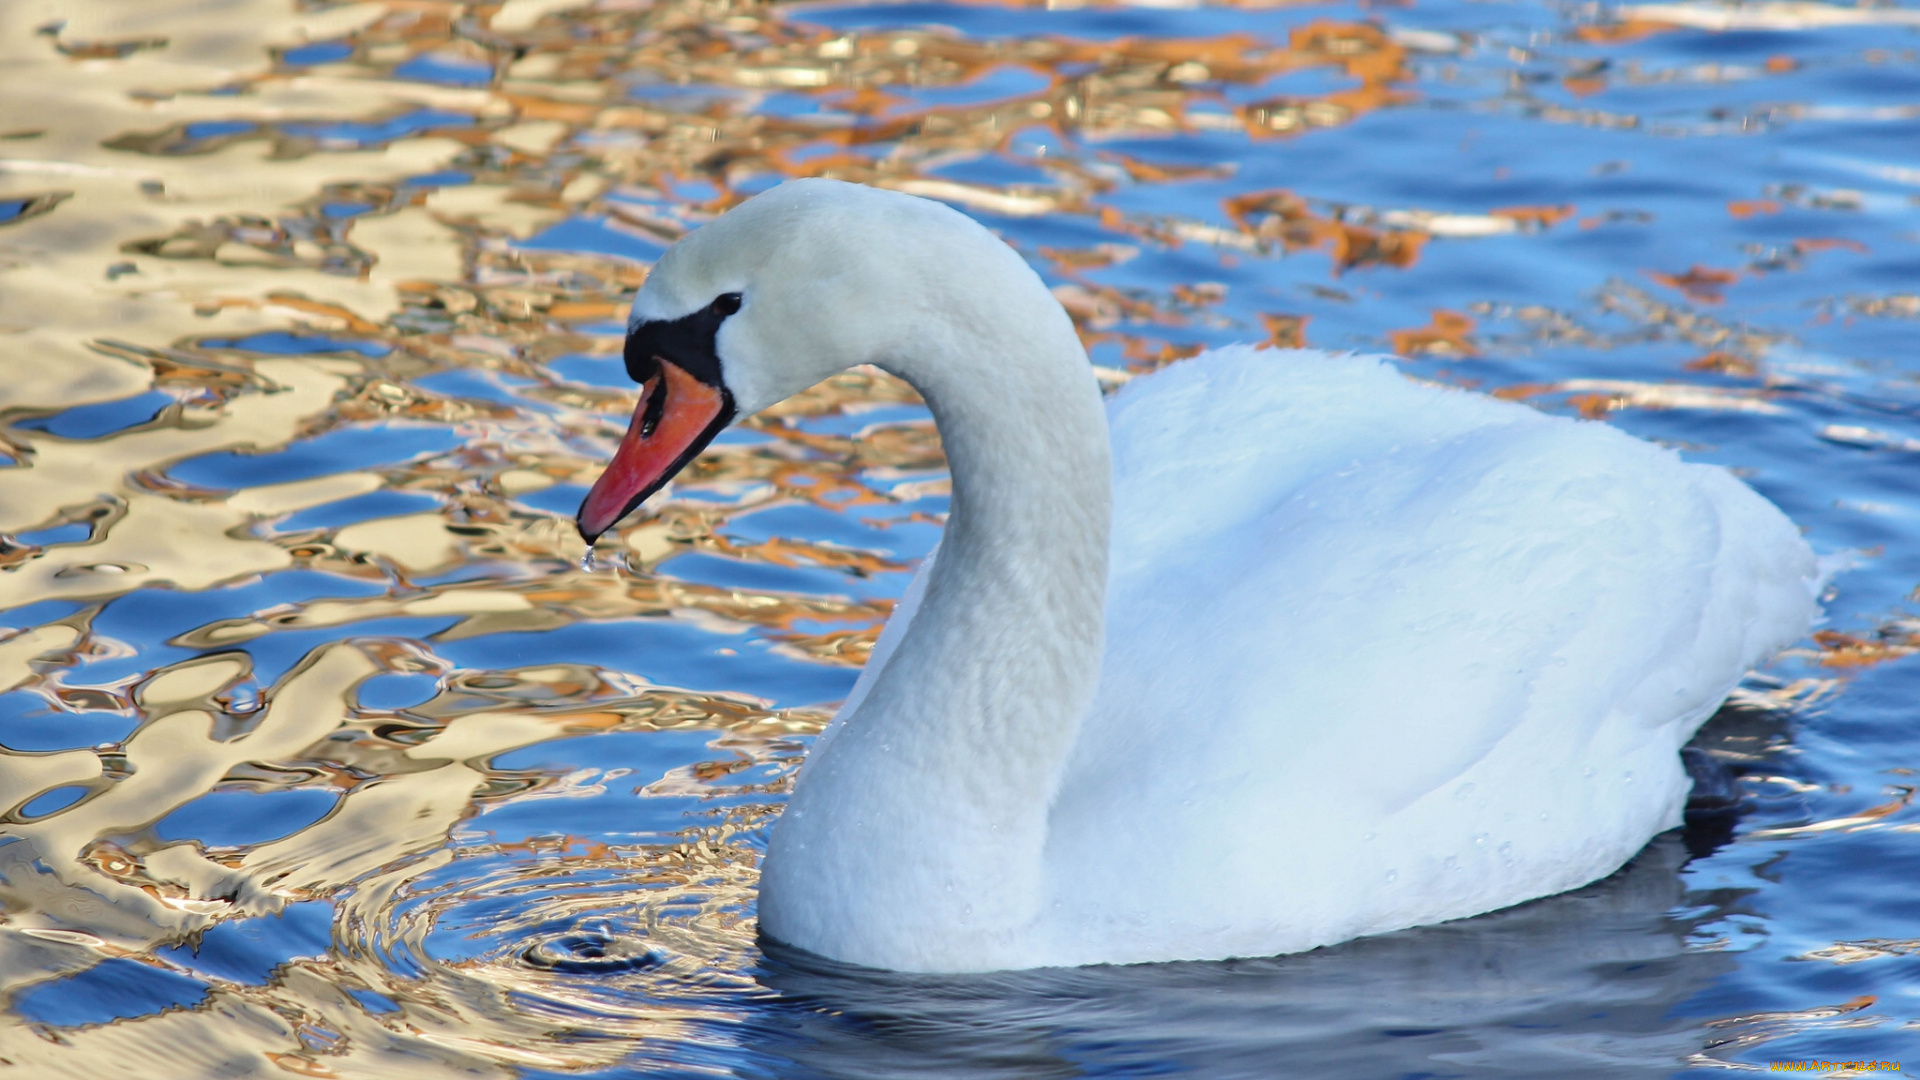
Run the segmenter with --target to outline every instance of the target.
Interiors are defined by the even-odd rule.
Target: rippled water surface
[[[761,4],[745,0],[371,0],[9,0],[0,6],[0,830],[0,1075],[75,1076],[1594,1076],[1765,1069],[1770,1060],[1897,1060],[1920,1045],[1919,781],[1920,585],[1920,7],[1812,3],[1587,5],[1513,2]],[[937,438],[911,391],[877,372],[842,375],[725,436],[664,497],[603,540],[591,573],[569,519],[633,405],[618,356],[625,305],[666,243],[741,198],[799,174],[861,180],[952,202],[1000,232],[1048,278],[1111,383],[1213,345],[1247,340],[1402,353],[1406,371],[1606,422],[1734,469],[1798,520],[1822,553],[1853,552],[1819,632],[1750,682],[1699,743],[1739,813],[1704,809],[1609,882],[1495,915],[1273,960],[930,979],[852,971],[755,942],[755,860],[792,775],[944,519],[947,487]]]

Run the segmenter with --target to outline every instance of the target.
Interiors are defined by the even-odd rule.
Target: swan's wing
[[[1364,865],[1341,846],[1398,834],[1415,857],[1512,842],[1510,858],[1546,866],[1616,865],[1675,813],[1686,786],[1673,752],[1747,668],[1804,633],[1812,614],[1813,556],[1780,512],[1719,468],[1697,466],[1610,428],[1412,382],[1373,362],[1236,350],[1170,369],[1118,395],[1110,413],[1116,453],[1115,555],[1103,681],[1055,805],[1062,852],[1120,834],[1155,853],[1218,845],[1273,864],[1276,875]],[[1516,820],[1552,806],[1587,820],[1530,830]],[[1280,893],[1300,897],[1299,885],[1273,881]],[[1498,884],[1499,871],[1461,878]]]

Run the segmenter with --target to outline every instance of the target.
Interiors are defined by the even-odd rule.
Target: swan
[[[1782,512],[1727,473],[1599,425],[1404,378],[1381,360],[1229,346],[1134,380],[1105,401],[1070,320],[1034,271],[983,226],[947,206],[887,190],[813,178],[771,188],[683,237],[659,259],[632,306],[624,359],[641,392],[631,425],[576,519],[588,544],[664,484],[726,426],[851,365],[874,364],[913,384],[931,408],[951,467],[952,497],[944,535],[893,613],[849,698],[811,751],[763,858],[758,915],[762,935],[841,962],[911,972],[953,972],[1276,955],[1499,909],[1606,877],[1679,819],[1690,784],[1677,752],[1749,668],[1807,632],[1822,579],[1814,555]]]

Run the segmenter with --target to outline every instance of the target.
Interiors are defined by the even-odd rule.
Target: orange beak
[[[576,519],[580,534],[590,544],[684,468],[733,418],[732,402],[724,390],[708,385],[670,361],[658,359],[658,372],[642,385],[633,420],[607,468],[584,499]]]

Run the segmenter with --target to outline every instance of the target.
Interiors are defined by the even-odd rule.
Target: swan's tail
[[[1858,549],[1847,549],[1816,558],[1814,574],[1804,580],[1811,596],[1817,601],[1835,576],[1860,566],[1865,553]]]

